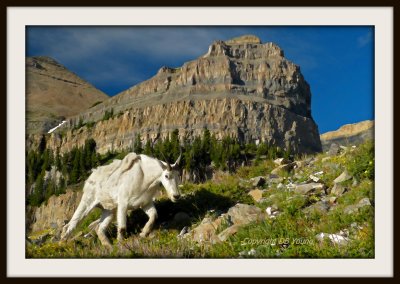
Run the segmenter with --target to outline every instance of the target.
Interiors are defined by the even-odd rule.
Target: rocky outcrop
[[[342,126],[337,130],[324,133],[320,137],[322,145],[324,151],[328,151],[332,145],[357,145],[367,140],[374,139],[374,121],[367,120],[357,123],[351,124],[347,124]]]
[[[26,121],[27,125],[26,129],[28,134],[35,133],[45,133],[56,125],[66,117],[74,116],[87,109],[95,103],[108,99],[108,96],[85,81],[50,57],[39,56],[37,57],[26,57],[26,82],[27,116]]]
[[[26,223],[26,227],[28,231],[35,232],[45,230],[51,228],[58,230],[60,230],[64,224],[65,221],[70,220],[73,214],[78,206],[82,196],[83,191],[76,191],[68,190],[65,194],[50,197],[48,201],[39,207],[33,207],[27,206]]]
[[[180,138],[202,135],[205,126],[220,139],[225,136],[232,134],[243,141],[261,140],[285,148],[289,147],[297,152],[315,152],[320,150],[318,143],[318,135],[314,121],[310,118],[294,114],[288,110],[265,103],[256,103],[235,98],[225,98],[221,99],[182,101],[160,105],[149,106],[141,109],[132,109],[115,118],[104,121],[99,121],[94,127],[84,127],[78,130],[69,130],[63,137],[58,133],[52,133],[48,142],[48,146],[53,149],[60,148],[62,152],[71,150],[75,146],[82,146],[87,138],[94,138],[97,144],[97,151],[104,154],[107,150],[127,148],[133,144],[137,133],[140,132],[144,141],[158,137],[164,138],[175,129],[178,129]]]
[[[88,138],[95,138],[100,153],[112,148],[119,149],[132,145],[135,135],[140,132],[143,142],[159,136],[164,137],[175,129],[179,129],[180,138],[186,137],[191,138],[202,133],[205,126],[217,136],[231,135],[242,141],[265,141],[296,152],[305,153],[317,152],[321,150],[318,128],[311,116],[311,90],[300,71],[300,67],[286,59],[282,50],[274,43],[263,43],[255,36],[249,35],[226,41],[217,41],[211,44],[206,54],[177,68],[162,67],[154,77],[125,91],[78,115],[68,119],[66,123],[52,134],[49,140],[49,147],[58,147],[62,153],[75,145],[80,145]],[[80,120],[90,123],[90,127],[84,127],[78,130],[73,130]],[[103,120],[105,114],[112,111],[115,116],[111,119]]]

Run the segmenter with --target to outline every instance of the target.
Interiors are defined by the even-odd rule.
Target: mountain
[[[324,133],[320,137],[322,145],[324,151],[328,150],[331,144],[334,143],[341,145],[354,145],[359,144],[369,139],[374,139],[374,121],[369,120],[364,121],[352,124],[347,124],[342,126],[337,130]]]
[[[214,41],[204,55],[177,68],[162,66],[155,76],[71,118],[50,137],[48,144],[53,148],[60,148],[61,152],[70,150],[75,146],[83,145],[86,138],[95,138],[100,154],[108,150],[126,148],[132,145],[137,134],[141,135],[143,142],[166,136],[174,130],[178,128],[180,138],[190,138],[202,134],[204,128],[208,128],[218,139],[229,134],[244,142],[267,142],[300,153],[309,153],[322,151],[318,128],[311,115],[311,95],[310,88],[300,71],[300,67],[285,59],[283,50],[273,43],[262,43],[260,39],[252,35],[246,35],[226,41]],[[80,120],[90,126],[75,130]]]
[[[37,57],[30,57],[26,58],[26,98],[27,102],[26,123],[26,129],[28,134],[33,133],[45,133],[55,126],[61,121],[68,117],[76,115],[90,107],[95,103],[108,99],[108,96],[70,71],[59,63],[50,57],[39,56]]]

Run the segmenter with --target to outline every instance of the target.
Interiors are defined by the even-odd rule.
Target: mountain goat
[[[171,201],[175,202],[180,198],[180,193],[178,187],[178,173],[176,169],[181,158],[181,154],[173,165],[145,155],[138,155],[135,153],[130,153],[122,160],[114,160],[111,164],[99,167],[95,169],[86,181],[83,190],[83,195],[80,203],[69,223],[64,226],[61,235],[61,240],[65,240],[77,226],[78,222],[88,215],[93,208],[98,207],[102,208],[102,214],[100,219],[92,223],[97,225],[96,231],[100,241],[105,246],[112,246],[105,233],[107,228],[116,216],[118,229],[117,240],[121,241],[126,228],[127,211],[139,208],[142,208],[149,218],[139,236],[143,237],[147,236],[151,229],[157,217],[157,212],[153,202],[154,198],[161,189],[162,185],[166,190],[167,194]]]

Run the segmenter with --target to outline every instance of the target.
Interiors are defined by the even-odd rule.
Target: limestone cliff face
[[[77,145],[82,145],[86,139],[91,137],[96,140],[99,152],[104,152],[111,148],[120,149],[131,145],[137,133],[141,134],[145,142],[149,139],[153,139],[159,135],[164,136],[175,129],[179,129],[180,137],[198,135],[206,127],[218,137],[229,134],[247,142],[254,141],[267,141],[284,148],[291,147],[294,152],[307,153],[321,151],[321,146],[318,129],[311,115],[311,96],[310,87],[301,74],[299,66],[285,59],[283,51],[273,43],[262,43],[257,37],[249,35],[226,41],[217,41],[212,44],[206,54],[177,68],[162,67],[154,77],[119,94],[88,110],[68,119],[68,122],[53,133],[48,141],[48,145],[63,152]],[[95,122],[94,127],[71,130],[81,118],[86,122]],[[104,114],[112,109],[115,115],[112,119],[102,121]]]
[[[354,145],[359,144],[365,141],[370,139],[370,140],[374,139],[374,121],[370,120],[360,122],[351,124],[347,124],[342,126],[337,130],[324,133],[320,137],[321,141],[324,151],[329,149],[330,145],[334,143],[341,145],[350,145],[350,144]]]
[[[27,213],[26,226],[28,231],[35,232],[50,228],[60,228],[64,225],[64,221],[69,221],[78,206],[82,196],[83,191],[77,191],[67,190],[66,193],[59,196],[54,196],[50,197],[48,201],[39,207],[27,207]]]

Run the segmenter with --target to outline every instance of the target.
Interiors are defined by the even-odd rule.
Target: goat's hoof
[[[141,232],[139,235],[140,238],[144,238],[147,237],[148,233],[146,232]]]

